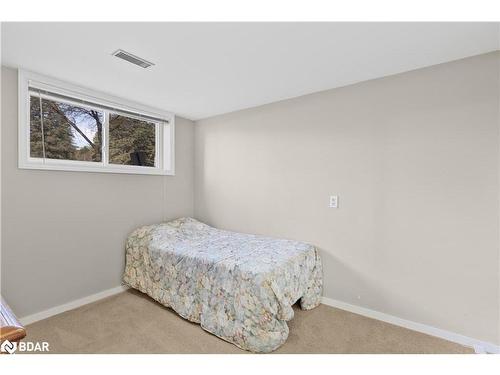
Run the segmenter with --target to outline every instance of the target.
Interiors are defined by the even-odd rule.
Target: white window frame
[[[67,83],[29,71],[19,70],[18,77],[18,168],[23,169],[93,172],[159,175],[175,175],[175,116],[172,112],[163,111]],[[48,91],[52,93],[62,95],[74,99],[73,105],[90,106],[78,103],[82,100],[96,104],[96,109],[105,113],[103,127],[103,142],[101,162],[95,162],[42,158],[35,158],[30,156],[30,87]],[[107,113],[113,112],[100,109],[98,105],[137,114],[137,118],[141,119],[141,115],[160,119],[164,122],[143,119],[143,120],[156,123],[155,158],[155,167],[111,164],[108,163],[109,148],[109,126]],[[54,97],[55,101],[65,101]],[[45,96],[50,99],[50,95]]]

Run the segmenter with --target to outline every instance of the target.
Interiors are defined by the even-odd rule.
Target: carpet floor
[[[232,353],[242,354],[249,353],[228,343],[205,331],[198,325],[183,319],[170,309],[159,304],[140,292],[129,290],[122,293],[34,323],[27,326],[27,341],[49,341],[51,353]],[[289,323],[290,332],[287,342],[273,353],[473,353],[472,349],[444,340],[324,305],[320,306],[310,311],[304,311],[294,307],[295,317]]]

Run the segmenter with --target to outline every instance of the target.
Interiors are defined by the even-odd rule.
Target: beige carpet
[[[244,353],[248,353],[202,330],[200,326],[183,319],[169,309],[164,307],[141,293],[130,290],[119,294],[46,319],[27,326],[27,341],[49,341],[51,353]],[[303,311],[296,307],[294,319],[289,322],[290,333],[287,342],[274,353],[472,353],[473,350],[453,343],[324,305],[320,306],[313,310]]]

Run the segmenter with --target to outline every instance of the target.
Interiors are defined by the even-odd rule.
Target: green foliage
[[[130,153],[145,152],[145,166],[154,166],[155,154],[155,128],[154,124],[114,114],[111,114],[109,124],[109,136],[110,140],[109,153],[109,162],[115,164],[119,164],[134,165]]]
[[[43,109],[43,118],[45,149],[46,157],[53,159],[60,159],[75,160],[76,150],[73,141],[74,136],[66,116],[55,111],[47,100],[42,101]]]
[[[67,104],[58,103],[50,100],[42,99],[43,119],[43,134],[42,131],[42,122],[40,118],[40,99],[36,97],[32,96],[30,102],[30,153],[32,157],[43,157],[43,148],[45,148],[45,158],[54,159],[100,161],[101,155],[100,147],[78,147],[75,143],[75,136],[72,124],[76,126],[75,119],[83,116],[87,116],[87,122],[89,115],[86,109]],[[102,131],[102,126],[100,121],[95,121],[98,132]]]
[[[31,97],[30,104],[30,153],[31,157],[35,157],[39,158],[43,157],[43,152],[42,137],[40,117],[40,104],[38,99],[34,97]]]

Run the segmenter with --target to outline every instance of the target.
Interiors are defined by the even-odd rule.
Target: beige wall
[[[17,169],[17,71],[2,67],[2,234],[1,291],[17,315],[21,317],[120,285],[124,261],[124,242],[128,233],[136,227],[141,225],[193,214],[193,122],[176,117],[176,176],[162,176],[23,170]]]
[[[195,215],[210,224],[227,229],[297,239],[315,244],[320,248],[324,264],[325,296],[483,340],[498,343],[499,295],[499,175],[499,53],[471,58],[198,121],[195,127]],[[327,208],[329,194],[339,194],[340,209]]]

